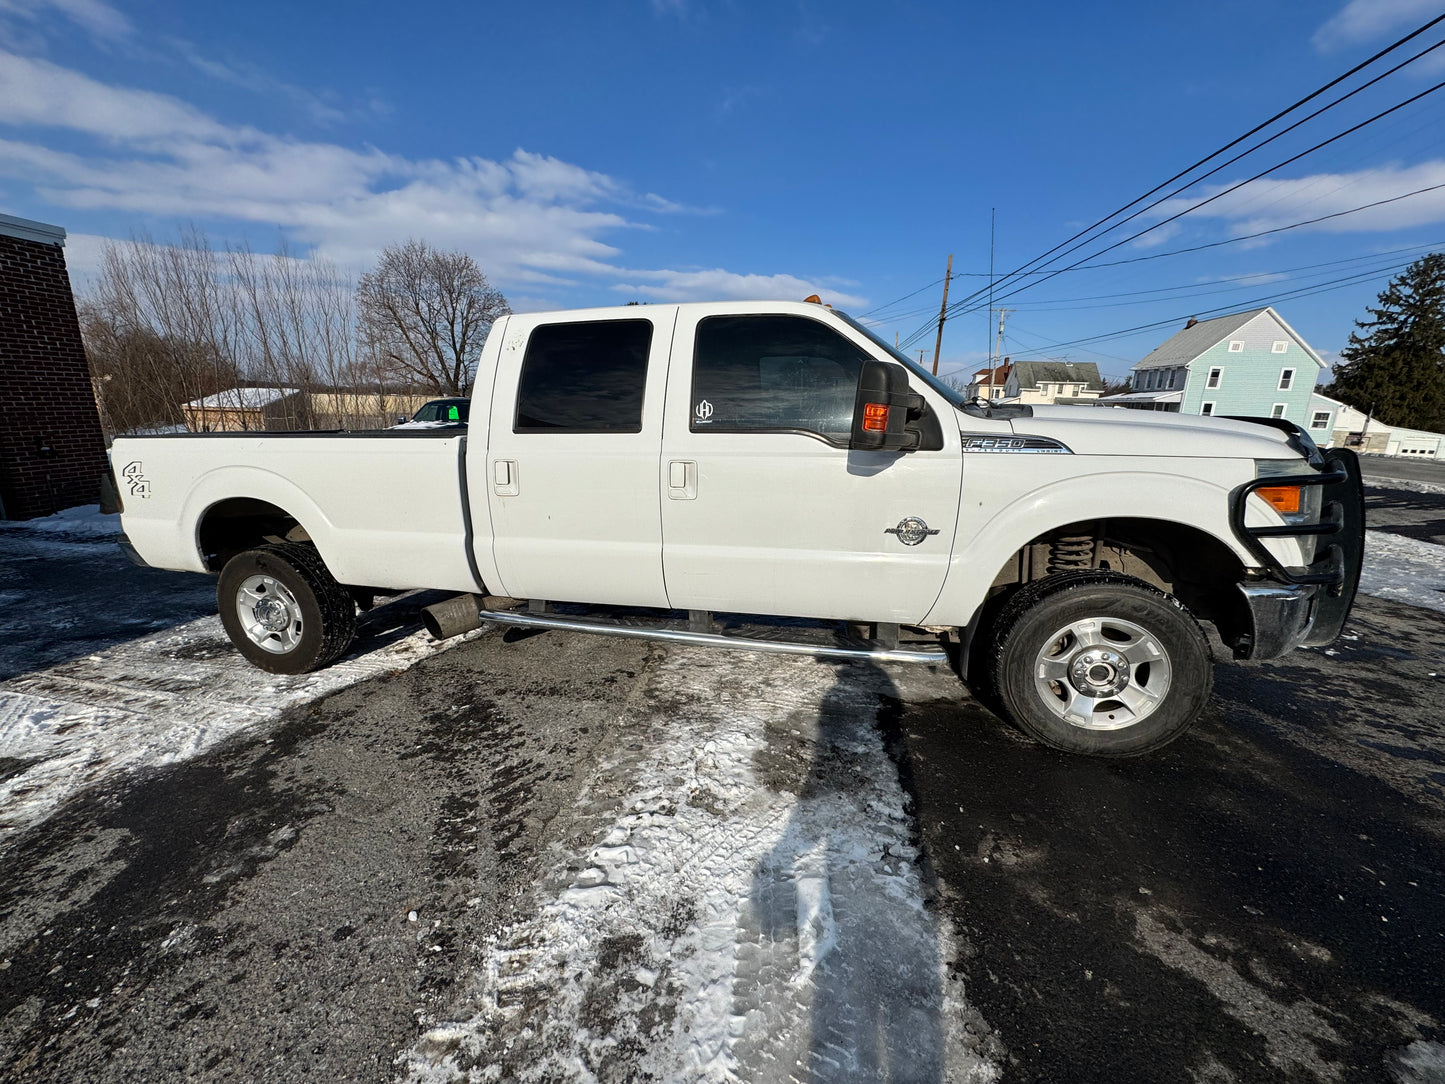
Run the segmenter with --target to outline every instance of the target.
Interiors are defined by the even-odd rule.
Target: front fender
[[[1157,467],[1140,468],[1137,459],[1065,456],[998,456],[976,468],[972,460],[966,463],[957,541],[941,593],[923,624],[967,626],[977,612],[997,575],[1020,549],[1043,535],[1072,523],[1115,518],[1150,520],[1187,526],[1211,536],[1235,554],[1246,567],[1256,563],[1229,527],[1230,491],[1255,475],[1252,461],[1188,459],[1188,475],[1161,458]]]

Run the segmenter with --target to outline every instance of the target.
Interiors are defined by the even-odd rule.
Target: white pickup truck
[[[487,622],[608,632],[761,650],[953,664],[1022,729],[1054,748],[1103,755],[1137,755],[1177,737],[1203,709],[1212,685],[1211,649],[1197,621],[1210,621],[1236,658],[1266,659],[1337,637],[1356,594],[1365,528],[1359,468],[1352,452],[1320,449],[1294,424],[1090,408],[1001,406],[968,401],[842,313],[816,303],[756,302],[640,306],[509,316],[495,324],[479,361],[469,427],[350,433],[222,433],[117,439],[111,452],[129,545],[146,565],[219,574],[219,616],[241,654],[270,672],[300,672],[330,663],[353,639],[357,608],[374,591],[431,588],[462,594],[427,611],[433,633],[446,636]],[[712,612],[833,620],[865,628],[862,642],[740,638],[716,632]],[[686,612],[670,621],[606,620],[557,603]]]

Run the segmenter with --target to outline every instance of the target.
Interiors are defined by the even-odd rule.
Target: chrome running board
[[[521,611],[481,610],[477,616],[483,622],[532,629],[551,629],[680,643],[686,645],[859,661],[935,664],[947,662],[947,653],[940,648],[913,650],[909,649],[829,646],[792,641],[758,639],[637,624],[623,624],[600,619]]]

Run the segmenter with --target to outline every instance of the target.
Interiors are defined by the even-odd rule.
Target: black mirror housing
[[[913,450],[919,446],[920,435],[916,427],[909,428],[908,422],[922,413],[925,405],[924,398],[911,390],[906,369],[902,365],[874,360],[864,361],[859,377],[849,447],[855,450]]]

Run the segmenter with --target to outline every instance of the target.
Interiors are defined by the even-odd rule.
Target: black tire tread
[[[222,571],[218,589],[218,602],[228,634],[241,652],[259,668],[276,673],[304,673],[327,666],[344,654],[356,635],[356,603],[349,589],[337,582],[314,547],[308,544],[286,542],[269,544],[235,555]],[[231,562],[248,562],[259,571],[266,571],[269,564],[283,567],[270,567],[270,572],[289,571],[297,578],[312,597],[319,615],[321,638],[312,655],[292,653],[286,655],[262,656],[239,638],[230,628],[232,600],[225,597]],[[300,601],[305,608],[306,600],[301,597]]]
[[[1187,725],[1164,733],[1153,741],[1132,741],[1117,747],[1081,748],[1082,743],[1066,744],[1053,740],[1010,709],[1004,691],[1006,687],[1006,647],[1017,626],[1031,614],[1041,602],[1063,595],[1102,586],[1128,589],[1172,607],[1196,638],[1205,658],[1204,678],[1194,697],[1202,707],[1212,692],[1212,654],[1207,636],[1196,618],[1177,598],[1142,580],[1109,570],[1083,569],[1055,574],[1025,585],[1014,593],[1000,611],[990,630],[988,667],[992,686],[1009,721],[1021,730],[1042,743],[1063,751],[1101,756],[1124,757],[1143,755],[1163,747],[1187,730]]]

